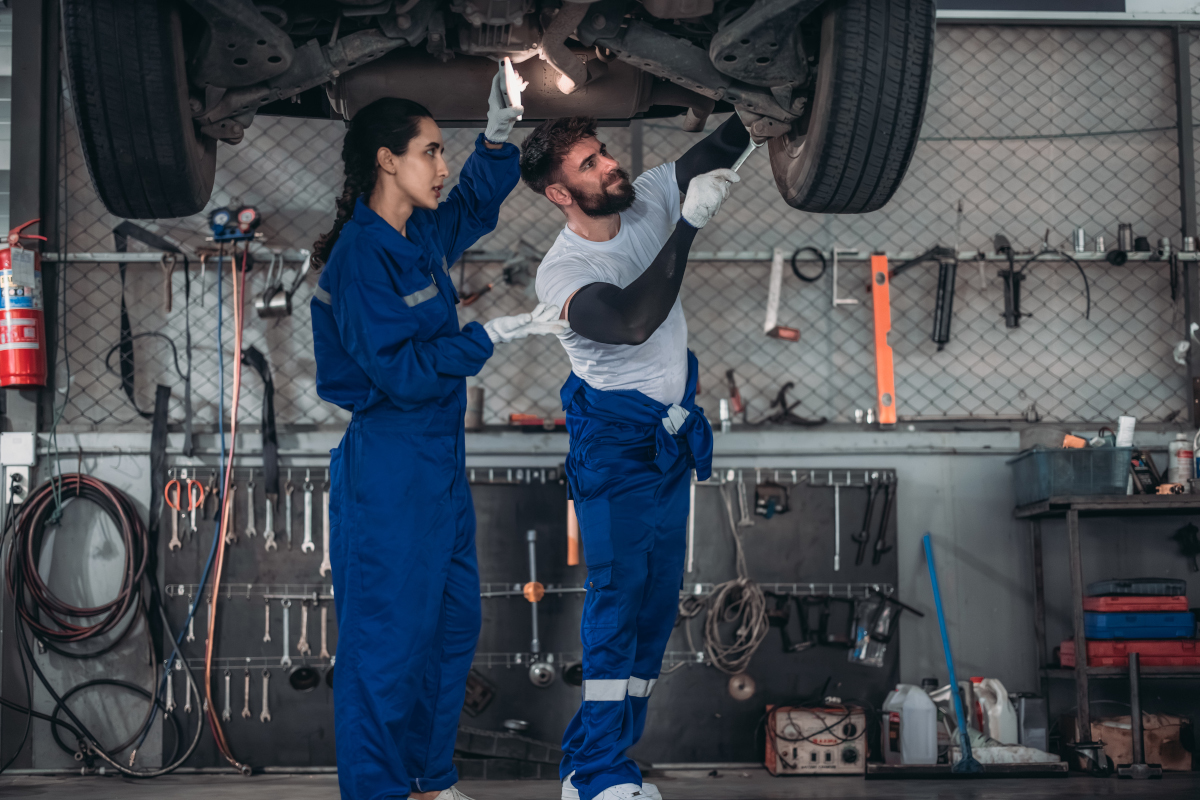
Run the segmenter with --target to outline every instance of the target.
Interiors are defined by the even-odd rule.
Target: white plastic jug
[[[882,708],[882,740],[886,764],[935,764],[937,759],[937,707],[924,690],[917,686],[900,683],[896,689],[889,693]]]
[[[1018,720],[1016,711],[1002,682],[993,678],[985,678],[973,687],[982,712],[983,733],[1003,744],[1018,744]]]
[[[902,760],[904,764],[922,764],[931,765],[936,763],[938,751],[937,720],[937,707],[924,690],[914,685],[905,696],[901,716],[901,742]]]

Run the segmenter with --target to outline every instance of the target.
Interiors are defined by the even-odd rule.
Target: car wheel
[[[202,210],[211,195],[215,173],[216,141],[197,132],[190,106],[180,14],[176,3],[157,0],[62,0],[65,43],[76,119],[88,169],[100,198],[110,212],[124,218],[170,218],[186,216]]]
[[[806,113],[794,123],[790,131],[769,141],[770,160],[777,187],[788,204],[804,211],[823,213],[864,213],[879,209],[889,201],[903,179],[917,143],[929,88],[934,40],[935,0],[840,0],[826,7],[821,25],[816,81]]]

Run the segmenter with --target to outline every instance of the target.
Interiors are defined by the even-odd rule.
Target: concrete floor
[[[667,800],[781,800],[785,798],[961,798],[973,800],[1055,800],[1106,796],[1168,799],[1200,798],[1200,773],[1172,774],[1160,781],[1123,781],[1075,776],[1065,779],[1040,780],[916,781],[867,781],[856,778],[773,778],[761,771],[750,773],[728,772],[718,778],[696,775],[654,778]],[[218,796],[223,800],[337,800],[338,794],[335,774],[314,775],[260,775],[248,779],[230,775],[178,775],[138,782],[114,778],[88,777],[0,776],[0,798],[69,798],[73,800],[208,800]],[[556,800],[559,796],[557,783],[549,781],[460,782],[460,789],[476,800]]]

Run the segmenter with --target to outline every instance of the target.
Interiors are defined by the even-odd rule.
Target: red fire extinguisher
[[[44,387],[47,379],[47,366],[40,252],[23,247],[20,240],[24,238],[46,241],[46,237],[21,233],[22,230],[41,221],[35,218],[11,230],[7,237],[8,249],[0,249],[0,387]]]

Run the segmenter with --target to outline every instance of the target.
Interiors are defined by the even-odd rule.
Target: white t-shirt
[[[623,288],[639,277],[655,258],[671,234],[680,216],[680,201],[674,163],[667,163],[645,172],[634,181],[636,196],[631,208],[620,214],[621,226],[615,238],[604,242],[588,241],[565,227],[538,267],[535,285],[539,301],[562,306],[575,291],[594,283],[607,283]],[[642,345],[615,345],[595,342],[571,331],[558,336],[569,356],[574,373],[597,390],[637,390],[659,402],[670,404],[682,401],[687,379],[687,327],[679,298],[660,327]]]

